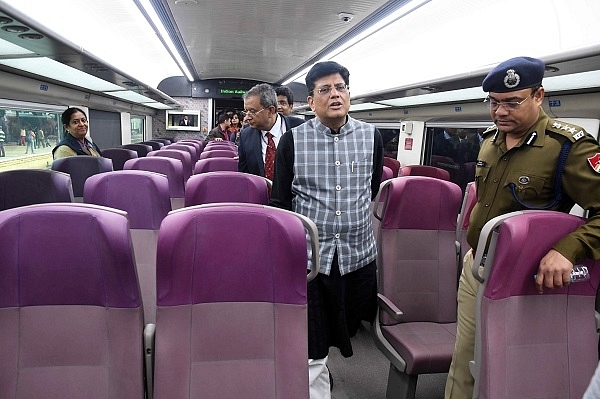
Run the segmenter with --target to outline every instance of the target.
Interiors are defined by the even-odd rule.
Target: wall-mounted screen
[[[166,110],[166,130],[179,130],[196,131],[200,131],[200,111],[188,110],[177,111],[171,110]]]

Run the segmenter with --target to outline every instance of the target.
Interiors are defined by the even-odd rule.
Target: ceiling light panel
[[[35,54],[35,53],[5,40],[0,39],[0,56],[5,57],[15,56],[30,55]]]
[[[125,100],[137,103],[151,103],[156,101],[152,99],[132,91],[124,90],[118,91],[105,91],[104,94],[116,97]]]
[[[42,57],[38,58],[1,59],[0,64],[35,74],[44,77],[74,85],[90,91],[111,91],[122,90],[121,87],[88,74],[48,58]]]

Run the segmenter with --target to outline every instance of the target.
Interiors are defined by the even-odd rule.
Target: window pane
[[[139,116],[131,115],[130,121],[131,129],[131,142],[134,143],[145,141],[146,134],[145,133],[145,117]]]

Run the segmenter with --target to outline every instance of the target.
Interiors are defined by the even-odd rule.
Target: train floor
[[[328,365],[334,380],[332,399],[385,399],[388,374],[389,370],[389,361],[377,348],[371,335],[370,326],[364,322],[356,335],[352,340],[354,355],[345,359],[335,347],[330,350]],[[444,390],[447,374],[419,375],[415,399],[444,399]]]

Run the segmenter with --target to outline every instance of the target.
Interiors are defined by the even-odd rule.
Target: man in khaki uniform
[[[580,127],[549,118],[541,108],[544,97],[542,82],[545,66],[541,60],[525,57],[519,57],[505,61],[492,70],[483,81],[483,90],[489,93],[487,102],[494,125],[485,131],[476,166],[477,202],[471,214],[468,232],[468,243],[475,250],[482,229],[485,223],[496,216],[523,209],[544,209],[568,212],[575,203],[590,211],[588,222],[555,244],[540,262],[535,282],[538,292],[568,285],[573,265],[583,258],[600,259],[600,147],[597,141]],[[472,275],[473,251],[469,251],[465,257],[458,295],[457,340],[445,390],[445,398],[464,399],[472,397],[474,380],[469,371],[469,363],[474,357],[475,315],[475,302],[479,284]]]

